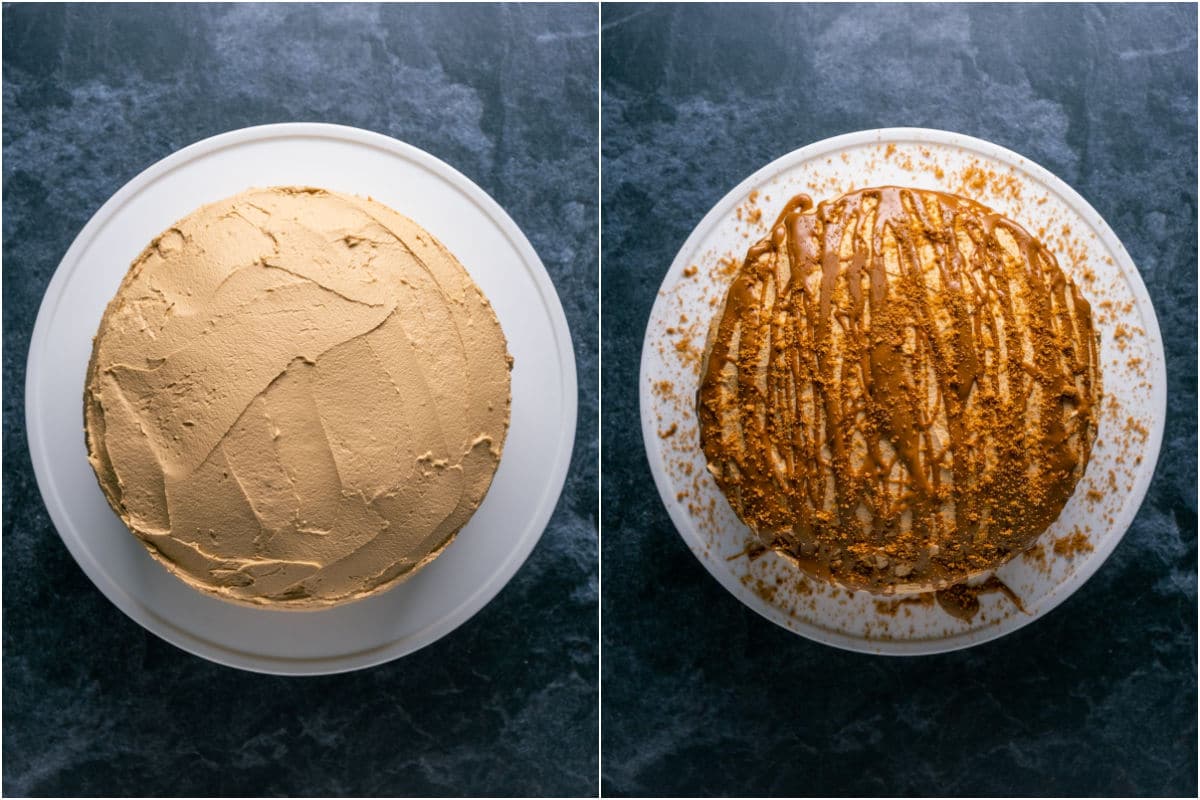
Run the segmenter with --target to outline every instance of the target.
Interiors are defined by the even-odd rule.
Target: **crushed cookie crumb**
[[[1072,560],[1079,554],[1092,552],[1094,548],[1089,539],[1083,532],[1076,530],[1067,535],[1054,540],[1053,550],[1056,555]]]

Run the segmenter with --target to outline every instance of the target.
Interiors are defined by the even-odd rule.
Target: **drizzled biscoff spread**
[[[1100,383],[1098,346],[1089,305],[1046,248],[1016,223],[969,199],[932,191],[883,187],[856,191],[816,206],[803,194],[789,202],[766,238],[751,247],[711,327],[697,400],[701,440],[709,469],[737,514],[766,545],[795,561],[805,572],[849,588],[885,593],[940,590],[994,569],[1032,544],[1059,515],[1086,467],[1096,428]]]
[[[511,360],[495,313],[458,261],[427,232],[402,215],[374,201],[305,186],[251,190],[201,208],[165,231],[135,260],[101,321],[86,379],[85,420],[89,458],[108,502],[154,557],[191,586],[227,600],[281,608],[319,608],[381,591],[431,561],[467,522],[487,491],[497,468],[509,420]]]

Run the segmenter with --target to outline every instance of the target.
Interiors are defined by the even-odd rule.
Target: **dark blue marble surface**
[[[3,9],[3,338],[4,348],[3,485],[3,788],[5,795],[201,795],[594,794],[597,786],[596,391],[597,16],[595,6],[22,6]],[[488,607],[457,631],[419,653],[362,673],[311,679],[267,678],[214,665],[162,643],[112,607],[77,568],[48,520],[30,469],[23,423],[23,381],[29,336],[46,283],[76,233],[107,198],[145,167],[196,140],[238,127],[284,121],[323,121],[357,126],[401,138],[440,157],[480,184],[511,214],[535,246],[553,277],[571,325],[579,368],[580,420],[570,478],[546,534],[526,565]]]
[[[1196,597],[1196,178],[1196,6],[608,6],[602,14],[603,594],[603,790],[609,794],[1195,795],[1197,790]],[[1109,221],[1143,274],[1165,335],[1170,406],[1161,458],[1146,501],[1121,546],[1096,576],[1059,609],[1017,633],[967,652],[905,660],[856,655],[808,642],[755,615],[719,586],[682,544],[658,498],[643,453],[638,415],[637,374],[641,340],[658,285],[690,230],[725,193],[757,168],[798,147],[839,133],[886,126],[923,126],[955,130],[996,142],[1037,160],[1075,188]]]

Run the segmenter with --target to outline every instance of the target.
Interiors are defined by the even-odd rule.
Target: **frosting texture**
[[[1094,439],[1100,390],[1098,347],[1089,305],[1047,249],[1018,225],[972,200],[930,191],[883,186],[854,192],[816,206],[804,194],[790,201],[767,237],[751,247],[710,330],[698,399],[701,439],[709,469],[739,516],[763,541],[813,575],[844,586],[883,593],[939,590],[994,568],[1028,547],[1057,518],[1085,469]]]
[[[434,559],[468,520],[487,492],[499,461],[509,419],[511,358],[492,307],[453,255],[417,224],[375,201],[315,188],[276,187],[249,191],[203,207],[165,231],[135,260],[101,321],[88,370],[84,403],[88,456],[107,500],[153,555],[186,583],[227,600],[286,608],[315,608],[353,600],[382,590]]]

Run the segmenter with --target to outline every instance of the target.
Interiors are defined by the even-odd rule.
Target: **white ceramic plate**
[[[372,666],[420,649],[458,627],[496,595],[531,553],[553,511],[569,465],[576,420],[576,378],[573,351],[564,313],[548,274],[525,236],[495,201],[462,174],[423,151],[390,138],[354,128],[321,124],[280,124],[233,131],[194,144],[153,165],[124,186],[91,219],[68,250],[49,285],[32,336],[26,382],[27,429],[34,471],[50,516],[74,558],[102,592],[125,613],[152,632],[187,651],[230,666],[277,674],[325,674]],[[511,427],[493,486],[473,518],[439,558],[407,581],[382,594],[339,607],[311,612],[260,610],[213,599],[189,588],[154,561],[106,504],[87,459],[83,435],[82,400],[86,366],[101,316],[133,259],[154,236],[196,208],[252,186],[304,184],[371,196],[415,220],[452,250],[492,302],[513,355]]]
[[[838,647],[870,653],[907,655],[942,652],[982,643],[1021,627],[1056,607],[1089,578],[1115,548],[1134,517],[1151,480],[1162,437],[1166,403],[1165,361],[1155,312],[1135,266],[1111,229],[1082,197],[1045,169],[1010,151],[978,139],[936,130],[895,128],[859,132],[828,139],[790,153],[753,174],[722,199],[689,236],[664,279],[644,338],[639,385],[644,443],[659,492],[681,536],[713,576],[744,603],[767,618],[803,636]],[[1032,550],[1002,567],[996,574],[1016,594],[1023,610],[1001,593],[982,595],[980,613],[968,623],[948,615],[928,596],[901,601],[839,590],[805,578],[785,559],[771,552],[752,559],[747,556],[748,534],[705,469],[694,409],[700,362],[709,323],[749,245],[764,236],[787,199],[802,191],[818,202],[858,188],[891,183],[968,195],[1012,218],[1043,239],[1092,303],[1100,335],[1105,397],[1097,439],[1086,474],[1062,514]]]

